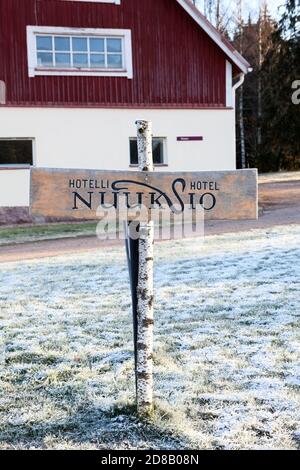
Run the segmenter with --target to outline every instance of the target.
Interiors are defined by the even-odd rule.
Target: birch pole
[[[136,370],[137,388],[137,411],[140,416],[147,416],[151,415],[153,408],[153,306],[153,255],[154,233],[154,226],[153,221],[148,221],[140,223],[139,256],[137,298],[137,366]],[[137,130],[138,162],[140,171],[153,171],[152,134],[152,123],[147,121],[136,121]]]
[[[246,158],[245,135],[244,112],[244,88],[242,83],[239,90],[239,117],[240,139],[241,165],[242,169],[246,169]],[[243,17],[243,0],[238,0],[237,4],[238,12],[238,25],[240,37],[240,43],[239,50],[240,54],[243,54],[243,36],[244,32]]]

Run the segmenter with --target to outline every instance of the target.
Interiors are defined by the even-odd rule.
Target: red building
[[[71,167],[128,169],[136,163],[134,121],[139,118],[152,119],[154,130],[154,156],[157,166],[171,170],[232,169],[235,165],[235,153],[234,90],[250,66],[188,0],[0,0],[0,166],[0,180],[10,181],[17,178],[20,192],[7,201],[0,199],[0,205],[28,204],[28,165],[55,167]]]

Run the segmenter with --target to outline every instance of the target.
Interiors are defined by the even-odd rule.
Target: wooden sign
[[[121,196],[129,208],[141,203],[149,209],[166,205],[171,209],[175,206],[183,211],[187,209],[196,209],[198,205],[203,206],[206,219],[256,219],[258,214],[258,200],[257,170],[213,171],[170,173],[172,172],[142,172],[120,171],[48,169],[35,168],[31,169],[31,215],[36,216],[45,216],[59,218],[90,219],[97,219],[96,212],[99,205],[112,206],[118,209]]]

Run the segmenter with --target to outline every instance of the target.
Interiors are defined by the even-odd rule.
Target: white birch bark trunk
[[[141,223],[140,228],[141,237],[139,240],[139,277],[137,291],[138,336],[137,341],[137,411],[140,416],[147,416],[151,415],[153,408],[153,306],[153,255],[154,233],[153,221],[148,221],[148,223]],[[153,171],[152,134],[152,123],[145,121],[137,121],[138,162],[140,171]]]
[[[244,115],[244,102],[243,83],[239,90],[239,117],[240,139],[241,162],[241,166],[243,169],[246,168],[246,157],[245,138]],[[239,51],[242,55],[243,53],[243,0],[237,0],[238,14],[238,26],[240,34],[240,44]]]
[[[240,86],[239,95],[239,117],[240,137],[241,158],[241,166],[244,170],[246,167],[246,159],[245,138],[244,117],[244,100],[243,85]]]

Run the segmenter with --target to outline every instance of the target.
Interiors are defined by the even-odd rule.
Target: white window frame
[[[49,27],[41,26],[27,26],[27,41],[28,63],[28,71],[29,77],[42,76],[96,76],[119,77],[126,77],[129,79],[133,79],[132,52],[131,30],[115,29],[81,28]],[[123,54],[124,68],[120,69],[79,68],[64,68],[64,69],[49,67],[42,67],[38,66],[37,59],[36,36],[40,34],[43,35],[53,35],[85,37],[121,37],[123,40]]]
[[[159,168],[160,167],[165,167],[169,165],[168,162],[167,142],[167,137],[165,136],[161,136],[155,135],[151,138],[154,140],[161,140],[163,145],[163,162],[161,163],[154,163],[154,166]],[[129,137],[129,167],[138,167],[138,164],[133,164],[131,163],[130,146],[131,141],[137,141],[137,137]]]
[[[30,168],[36,166],[36,141],[34,137],[0,137],[0,141],[31,141],[32,143],[32,165],[23,163],[17,164],[8,164],[10,163],[4,164],[0,164],[0,169],[6,168],[17,169]]]

